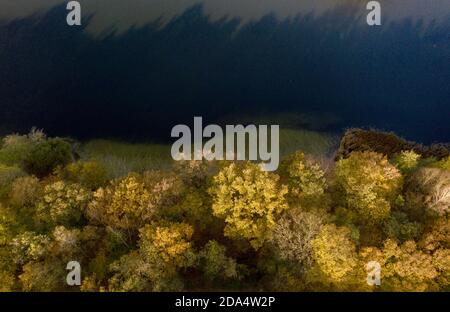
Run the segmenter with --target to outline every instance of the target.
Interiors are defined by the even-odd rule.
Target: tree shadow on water
[[[121,34],[112,32],[99,38],[93,38],[83,29],[90,23],[88,18],[80,29],[68,27],[60,20],[66,13],[64,6],[55,7],[42,17],[32,16],[0,25],[0,122],[2,131],[26,131],[33,126],[44,127],[49,134],[68,135],[80,138],[103,137],[139,138],[165,141],[170,139],[170,128],[179,123],[191,123],[194,115],[204,116],[205,122],[211,123],[226,115],[290,112],[312,114],[333,114],[344,121],[339,126],[370,126],[392,130],[409,138],[425,142],[449,140],[450,136],[449,82],[450,78],[450,22],[425,24],[407,19],[378,28],[362,24],[361,14],[342,6],[319,15],[307,14],[280,21],[271,13],[257,21],[241,25],[239,19],[225,18],[212,23],[205,14],[201,5],[195,5],[163,26],[156,21],[139,28],[134,27]]]

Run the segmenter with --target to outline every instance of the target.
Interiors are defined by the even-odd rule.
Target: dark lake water
[[[408,139],[424,142],[450,141],[450,1],[429,1],[403,0],[381,1],[383,12],[382,27],[370,27],[365,23],[366,1],[300,1],[212,0],[120,1],[82,1],[83,26],[71,28],[65,22],[67,12],[63,0],[23,1],[0,0],[0,132],[26,131],[34,125],[53,135],[70,135],[78,138],[111,137],[169,140],[171,127],[179,123],[190,123],[195,115],[203,116],[207,123],[223,120],[224,116],[295,114],[335,117],[335,124],[318,118],[315,129],[339,131],[349,126],[362,126],[394,131]]]

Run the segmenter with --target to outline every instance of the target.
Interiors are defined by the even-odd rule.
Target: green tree
[[[80,161],[73,163],[69,164],[64,168],[59,170],[58,174],[61,178],[69,181],[74,183],[78,183],[90,190],[95,190],[102,186],[106,185],[107,179],[107,172],[105,167],[101,163],[94,161]]]
[[[220,280],[237,279],[239,278],[238,271],[238,266],[236,262],[233,258],[226,256],[226,247],[220,244],[213,240],[211,240],[205,245],[199,254],[200,267],[204,274],[207,279],[212,280]]]
[[[72,148],[70,144],[64,140],[59,138],[51,138],[44,141],[36,143],[26,155],[23,161],[23,166],[25,171],[38,177],[43,177],[52,173],[59,166],[64,166],[71,162],[73,158],[72,153]]]
[[[399,211],[394,211],[383,223],[382,228],[386,238],[394,239],[403,242],[410,240],[418,240],[423,232],[423,227],[421,223],[409,220],[409,219],[406,213]]]
[[[439,161],[435,162],[433,165],[435,167],[446,170],[450,170],[450,156],[449,156],[445,158],[444,158]]]
[[[40,130],[33,128],[28,135],[21,135],[15,134],[6,136],[2,141],[2,145],[0,151],[0,163],[10,166],[22,166],[24,161],[34,146],[40,143],[45,142],[46,138],[45,134]]]
[[[300,202],[302,206],[308,206],[312,204],[315,206],[325,206],[327,203],[325,192],[328,186],[325,176],[325,172],[321,168],[319,164],[311,160],[306,158],[302,152],[297,151],[282,161],[279,171],[283,181],[289,188],[289,196],[290,201],[296,203]]]
[[[195,265],[196,263],[196,256],[193,250],[190,240],[193,233],[192,227],[183,223],[165,223],[161,224],[146,225],[140,230],[139,251],[133,251],[111,264],[110,268],[112,275],[108,282],[108,289],[114,291],[154,291],[181,290],[183,287],[183,281],[179,275],[179,271]]]
[[[398,155],[397,155],[395,159],[395,163],[397,167],[401,172],[405,174],[409,173],[418,167],[421,157],[422,156],[411,150],[408,151],[403,151]]]
[[[118,260],[114,262],[110,265],[110,271],[112,274],[108,281],[108,290],[116,292],[120,291],[124,292],[151,291],[153,290],[152,282],[155,278],[151,265],[146,263],[137,251],[133,251],[128,254],[123,256]],[[96,281],[91,279],[84,280],[82,287],[86,290],[93,287],[96,287]],[[89,283],[94,283],[94,285],[86,285]]]

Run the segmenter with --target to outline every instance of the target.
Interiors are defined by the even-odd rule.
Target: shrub
[[[72,150],[71,145],[62,139],[58,138],[53,138],[40,142],[34,145],[26,155],[23,161],[23,164],[25,171],[38,177],[43,177],[48,175],[54,171],[59,166],[64,166],[72,161]]]
[[[447,157],[433,164],[433,166],[439,168],[447,170],[450,170],[450,156]]]
[[[376,152],[390,157],[401,152],[403,150],[410,150],[413,144],[398,137],[395,134],[370,130],[356,129],[348,129],[342,138],[336,157],[337,160],[348,157],[355,152]]]
[[[387,133],[379,131],[356,129],[347,130],[342,139],[335,159],[347,158],[352,152],[376,152],[385,155],[390,158],[400,153],[405,150],[413,150],[419,154],[424,158],[429,158],[433,157],[440,159],[450,156],[450,144],[433,144],[429,146],[425,146],[411,142],[406,141],[392,133]]]
[[[21,165],[24,158],[28,153],[31,149],[32,146],[29,143],[27,136],[11,135],[4,138],[2,147],[0,150],[0,163],[11,166],[14,165]]]
[[[0,150],[0,163],[2,163],[10,166],[17,165],[22,165],[24,160],[31,150],[35,145],[42,142],[46,140],[46,136],[41,130],[37,130],[33,128],[28,135],[18,135],[16,134],[7,136],[3,139],[2,146]]]

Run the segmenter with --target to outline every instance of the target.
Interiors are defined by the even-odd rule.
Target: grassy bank
[[[149,143],[142,143],[136,144],[118,141],[98,139],[89,141],[83,144],[81,150],[81,155],[82,159],[91,159],[96,160],[104,165],[111,176],[110,178],[123,176],[130,172],[141,172],[152,169],[161,169],[168,168],[172,162],[170,151],[172,146],[168,145]],[[308,154],[320,156],[327,155],[333,152],[337,148],[339,136],[307,130],[291,129],[282,129],[280,132],[280,153],[281,157],[289,154],[297,150],[301,150]]]

